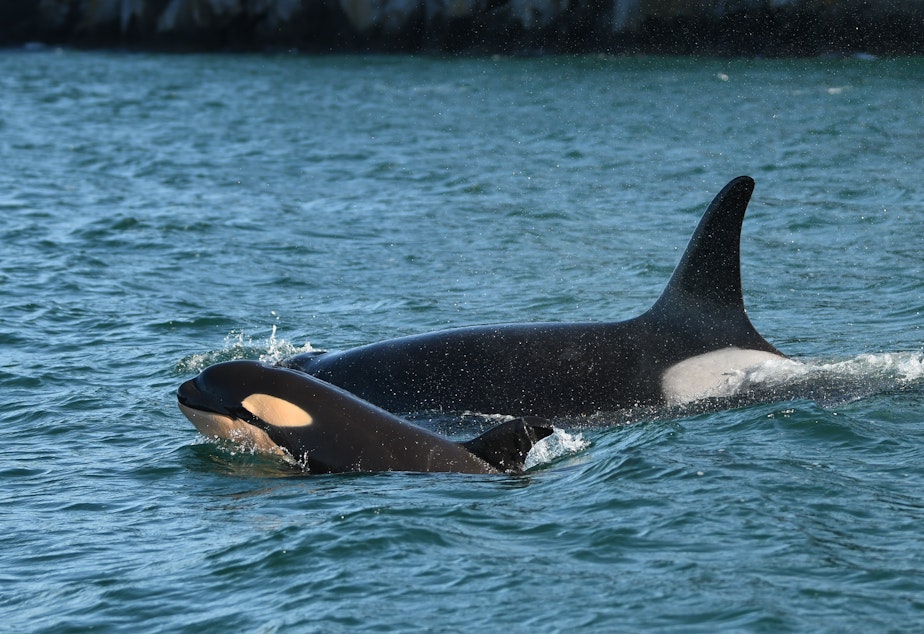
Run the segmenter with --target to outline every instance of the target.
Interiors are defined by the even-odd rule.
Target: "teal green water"
[[[160,56],[52,51],[0,53],[0,394],[0,617],[0,631],[380,632],[385,631],[911,631],[924,625],[924,414],[924,353],[922,349],[924,218],[924,60],[431,59],[406,57]],[[602,415],[567,428],[571,440],[546,450],[526,477],[390,474],[311,477],[295,474],[268,458],[200,439],[175,406],[176,386],[213,361],[240,357],[274,359],[308,348],[339,348],[452,325],[509,321],[622,319],[638,314],[658,296],[705,205],[725,182],[742,173],[758,179],[742,237],[745,297],[753,323],[776,346],[804,362],[816,396],[713,413],[677,413],[620,425]],[[475,423],[447,421],[463,436]]]

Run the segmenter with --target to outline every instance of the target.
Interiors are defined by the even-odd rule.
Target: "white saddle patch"
[[[707,398],[722,397],[734,395],[746,378],[747,371],[766,362],[784,360],[781,356],[769,352],[731,347],[714,351],[686,359],[668,368],[662,376],[661,385],[664,398],[669,405],[680,405]]]

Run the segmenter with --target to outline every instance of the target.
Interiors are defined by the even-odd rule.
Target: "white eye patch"
[[[276,427],[298,427],[310,425],[313,420],[310,414],[295,404],[280,398],[265,394],[257,393],[249,396],[242,401],[242,405],[245,409],[258,418]]]

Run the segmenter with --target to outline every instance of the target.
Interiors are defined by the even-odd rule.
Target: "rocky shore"
[[[0,47],[42,44],[95,48],[106,47],[143,50],[211,51],[291,50],[317,53],[375,51],[488,54],[572,53],[800,56],[868,54],[899,55],[924,53],[924,1],[920,0],[4,0],[0,5]]]

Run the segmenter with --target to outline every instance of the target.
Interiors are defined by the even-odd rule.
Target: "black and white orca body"
[[[343,390],[306,374],[253,361],[241,360],[212,365],[179,387],[177,397],[180,409],[200,432],[207,436],[234,440],[267,452],[286,453],[314,473],[402,471],[480,473],[517,473],[522,471],[527,454],[537,441],[554,433],[547,420],[530,417],[517,419],[497,426],[467,443],[456,443],[396,417]]]
[[[743,302],[740,271],[740,235],[743,218],[755,184],[751,178],[740,177],[730,182],[709,205],[661,297],[649,310],[634,319],[611,323],[534,323],[466,327],[389,340],[339,352],[300,355],[285,360],[280,364],[321,378],[383,408],[396,412],[439,410],[553,417],[623,410],[641,406],[675,405],[719,395],[728,374],[783,356],[755,330],[747,316]]]

